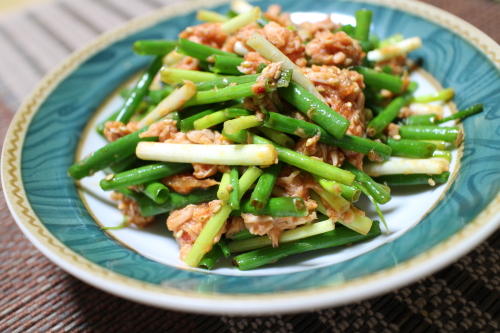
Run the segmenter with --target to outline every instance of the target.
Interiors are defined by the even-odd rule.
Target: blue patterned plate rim
[[[99,55],[111,56],[111,51],[122,43],[130,44],[128,37],[150,31],[171,19],[181,20],[198,7],[222,5],[226,1],[210,0],[172,5],[146,17],[135,20],[121,28],[107,34],[74,54],[56,70],[45,78],[23,105],[11,123],[2,152],[2,181],[8,205],[19,226],[31,241],[49,258],[68,272],[93,285],[116,295],[156,306],[199,312],[245,314],[289,312],[341,304],[361,299],[399,287],[436,270],[464,254],[498,228],[500,199],[499,192],[498,142],[488,137],[499,127],[495,110],[487,110],[482,118],[465,122],[466,143],[460,178],[452,186],[454,198],[445,198],[426,219],[436,219],[436,215],[448,213],[460,219],[445,234],[438,237],[429,233],[424,222],[417,227],[431,240],[424,250],[405,253],[400,263],[386,262],[373,270],[363,271],[363,259],[350,260],[355,263],[341,268],[358,272],[352,275],[342,272],[347,279],[333,277],[331,268],[314,270],[317,279],[308,285],[301,281],[308,276],[295,273],[287,275],[287,279],[295,279],[300,288],[260,292],[256,277],[264,283],[276,282],[276,276],[271,279],[253,276],[253,292],[237,292],[234,284],[244,284],[248,278],[238,277],[234,280],[214,278],[214,275],[186,272],[162,282],[131,274],[126,267],[119,267],[120,258],[103,262],[89,259],[89,250],[82,256],[80,240],[68,238],[64,216],[45,216],[55,208],[44,182],[33,183],[39,162],[48,162],[33,154],[37,142],[54,133],[44,132],[48,122],[40,118],[49,109],[50,103],[57,103],[52,116],[73,121],[77,129],[82,129],[89,116],[88,110],[85,119],[65,119],[69,115],[63,114],[64,102],[56,98],[57,92],[65,86],[72,87],[72,77],[89,62],[99,60]],[[477,65],[489,96],[479,94],[483,101],[498,105],[498,67],[500,63],[500,48],[495,42],[475,28],[450,14],[428,5],[416,2],[380,0],[352,2],[340,1],[324,4],[320,2],[308,6],[307,10],[352,13],[362,5],[375,10],[375,15],[390,12],[389,18],[399,11],[419,22],[431,21],[420,28],[436,29],[445,37],[452,37],[453,46],[466,53],[468,63],[456,66]],[[56,156],[63,165],[59,165],[58,181],[62,192],[69,191],[65,206],[58,203],[61,214],[68,211],[88,217],[77,197],[75,189],[60,172],[72,162],[72,156]],[[396,241],[361,257],[397,253],[402,241]],[[144,65],[143,61],[131,60],[127,70],[114,79],[118,82]],[[300,3],[283,0],[278,2],[289,12],[304,10]],[[476,100],[469,98],[478,91],[471,90],[468,97],[458,89],[461,99],[456,99],[459,106]],[[70,141],[60,144],[75,148],[79,137],[72,130],[67,132]],[[96,92],[96,105],[87,106],[86,110],[95,109],[110,91]],[[453,87],[458,78],[437,76],[440,81]],[[490,178],[477,177],[477,169],[486,169]],[[477,125],[482,125],[481,134],[470,131]],[[463,195],[479,195],[469,202]],[[387,23],[376,32],[387,31]],[[34,141],[33,132],[41,135]],[[59,240],[64,231],[67,239]],[[477,185],[487,185],[479,191]],[[74,117],[83,115],[75,111]],[[318,278],[328,282],[320,284]],[[447,76],[454,74],[443,70]],[[140,259],[142,264],[152,264]],[[456,194],[458,188],[465,191]]]

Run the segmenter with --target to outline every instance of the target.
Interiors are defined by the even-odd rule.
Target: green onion
[[[472,106],[453,114],[438,121],[437,123],[443,123],[451,120],[462,119],[472,115],[480,112],[483,111],[483,105],[481,104],[476,104]]]
[[[144,185],[143,193],[149,198],[158,204],[162,204],[166,202],[169,198],[169,192],[170,192],[167,186],[166,187],[163,183],[156,181],[154,181]]]
[[[134,52],[141,55],[151,55],[162,56],[172,51],[177,45],[177,41],[159,40],[141,40],[134,42],[133,47]]]
[[[132,168],[136,165],[139,161],[135,155],[130,155],[111,163],[108,168],[113,172],[111,173],[119,173]]]
[[[267,204],[262,208],[258,209],[254,206],[252,204],[250,200],[246,200],[241,206],[241,213],[248,213],[256,215],[263,215],[277,217],[303,217],[308,215],[308,211],[304,201],[302,198],[294,197],[276,197],[268,200]]]
[[[363,41],[368,41],[369,39],[370,28],[372,17],[372,11],[364,9],[360,9],[362,10],[357,10],[355,13],[356,25],[354,33],[354,37],[358,40]]]
[[[213,241],[224,225],[231,212],[231,209],[229,205],[223,204],[219,211],[212,216],[203,228],[185,259],[185,263],[192,267],[197,267],[200,261],[206,253],[210,251],[212,247]]]
[[[160,103],[166,97],[171,93],[173,92],[174,88],[170,86],[166,86],[162,88],[154,90],[150,90],[148,94],[148,98],[150,99],[151,103],[155,105]]]
[[[423,142],[430,143],[434,144],[436,147],[436,149],[443,150],[450,150],[454,148],[454,146],[452,143],[444,141],[438,140],[417,140]]]
[[[145,196],[140,196],[136,195],[136,199],[140,209],[140,214],[145,217],[153,216],[165,213],[182,208],[190,204],[197,204],[210,201],[216,199],[217,188],[213,187],[205,190],[194,190],[188,194],[184,195],[171,191],[168,193],[168,197],[163,204],[158,204]],[[119,189],[120,193],[123,189],[123,188]]]
[[[224,124],[224,133],[231,135],[239,132],[239,131],[258,126],[262,124],[262,122],[257,116],[253,115],[247,116],[241,116],[235,119],[227,120]]]
[[[229,108],[211,113],[210,113],[201,118],[197,119],[193,122],[193,126],[195,130],[200,130],[212,127],[222,123],[230,119],[237,117],[246,116],[250,115],[250,112],[244,109],[238,108]]]
[[[258,209],[260,209],[266,206],[271,195],[281,169],[281,164],[277,164],[264,169],[263,173],[260,177],[251,195],[250,200],[251,204]]]
[[[140,134],[147,129],[145,128],[120,138],[113,142],[111,142],[96,151],[84,159],[73,164],[68,170],[70,176],[76,179],[80,179],[90,175],[109,166],[114,162],[130,156],[134,153],[136,146],[140,141],[153,141],[158,139],[154,137],[149,137],[141,138]]]
[[[261,11],[259,7],[254,7],[246,12],[240,14],[223,23],[221,27],[222,31],[227,34],[231,34],[235,32],[241,28],[250,24],[258,19],[261,15]]]
[[[279,260],[292,255],[322,249],[340,246],[370,239],[381,234],[379,224],[375,222],[367,235],[362,235],[356,232],[343,227],[339,227],[334,230],[318,235],[282,244],[276,248],[268,247],[244,253],[239,255],[234,258],[234,262],[240,270],[245,270],[254,269],[269,264],[277,262]]]
[[[432,157],[436,147],[434,144],[413,140],[405,139],[397,140],[390,138],[387,139],[387,144],[391,147],[393,156],[407,157],[412,158],[427,158]]]
[[[263,127],[259,127],[258,130],[260,132],[266,137],[275,143],[276,143],[281,146],[288,148],[294,148],[295,146],[295,141],[284,133],[277,131],[271,128]]]
[[[351,206],[350,202],[343,198],[340,193],[329,192],[320,187],[315,187],[313,190],[323,201],[325,203],[337,213],[340,215],[342,215],[349,210]]]
[[[288,87],[292,79],[293,74],[293,70],[289,69],[283,69],[281,73],[276,85],[278,89],[279,88],[283,88]]]
[[[407,98],[401,96],[394,99],[390,103],[384,110],[375,117],[368,123],[367,134],[372,137],[376,137],[393,121],[397,118],[402,107],[404,107],[407,103]]]
[[[443,158],[451,162],[451,157],[452,159],[451,153],[450,151],[442,150],[435,150],[432,156],[432,157],[439,158]]]
[[[226,202],[229,201],[230,196],[230,192],[229,190],[231,185],[230,182],[230,175],[228,172],[224,173],[222,177],[218,188],[217,197],[218,199]]]
[[[384,183],[391,186],[398,186],[429,185],[433,186],[437,184],[445,183],[448,179],[450,174],[449,172],[444,172],[442,173],[433,175],[423,174],[398,174],[382,176],[376,178],[377,181]]]
[[[232,240],[242,240],[246,239],[255,238],[256,236],[250,233],[251,232],[247,229],[244,229],[230,236],[227,237]]]
[[[227,52],[201,44],[190,41],[186,39],[180,38],[178,42],[178,50],[179,52],[203,61],[207,61],[208,58],[214,55],[219,55],[232,56],[237,57],[237,55],[232,53]]]
[[[169,84],[175,84],[184,82],[184,80],[189,80],[195,83],[202,82],[209,82],[215,80],[221,79],[223,77],[213,73],[194,70],[189,70],[167,67],[163,67],[160,73],[162,81]]]
[[[244,59],[239,57],[229,56],[216,55],[213,57],[214,61],[211,67],[211,70],[216,73],[228,74],[235,75],[239,75],[243,74],[236,68],[242,63]]]
[[[198,10],[197,15],[197,19],[201,21],[219,23],[228,21],[230,19],[226,16],[213,11],[205,10]]]
[[[198,265],[199,267],[204,268],[210,270],[214,269],[218,261],[224,256],[220,246],[216,246],[219,244],[217,244],[207,253],[206,253],[200,261]]]
[[[215,111],[213,109],[209,109],[198,113],[189,117],[180,120],[178,124],[179,124],[179,130],[183,132],[187,132],[195,129],[194,126],[195,121],[204,117],[213,114]]]
[[[183,163],[197,163],[219,165],[271,165],[276,163],[277,159],[277,152],[274,146],[268,143],[262,144],[246,144],[236,145],[214,144],[185,144],[150,142],[142,142],[137,145],[136,153],[137,157],[143,160]]]
[[[233,84],[239,85],[245,83],[255,83],[258,76],[258,74],[250,74],[252,75],[230,76],[218,76],[218,78],[211,81],[199,82],[196,83],[197,91],[204,91],[219,88],[223,88]]]
[[[260,168],[256,167],[250,167],[245,170],[245,171],[239,180],[239,199],[240,201],[243,197],[243,196],[257,180],[260,176],[262,174],[262,170]]]
[[[449,161],[443,158],[432,158],[420,159],[396,157],[391,157],[389,160],[381,163],[367,163],[364,167],[366,174],[375,177],[386,175],[401,174],[440,174],[449,170]]]
[[[409,117],[404,120],[404,124],[407,125],[432,125],[436,123],[437,122],[437,118],[435,114],[423,114],[421,115],[414,115]]]
[[[297,152],[280,146],[275,145],[278,155],[279,160],[296,167],[302,169],[315,175],[323,177],[327,179],[334,180],[347,185],[350,185],[354,179],[354,175],[348,171],[342,169]],[[271,142],[254,134],[253,139],[254,144],[270,143]]]
[[[292,230],[288,230],[283,232],[280,237],[279,242],[281,244],[313,236],[334,230],[334,223],[330,220],[325,220],[320,222],[307,224],[296,228]],[[272,242],[270,238],[266,236],[262,236],[243,240],[236,240],[229,243],[228,246],[232,253],[243,252],[272,245]]]
[[[232,210],[236,210],[240,208],[239,181],[239,175],[238,170],[236,167],[232,167],[230,173],[229,172],[230,178],[230,183],[231,189],[229,193],[229,198],[228,203]]]
[[[211,250],[213,240],[223,227],[232,210],[230,206],[224,203],[218,212],[213,215],[203,228],[201,232],[192,247],[185,260],[186,264],[196,267],[205,254]],[[260,174],[260,170],[257,168],[248,168],[239,180],[239,187],[238,187],[240,196],[242,196],[250,187]]]
[[[415,125],[413,126],[401,126],[399,130],[401,137],[406,139],[421,140],[440,140],[454,143],[457,147],[463,138],[463,131],[458,127],[444,127],[428,125]]]
[[[353,186],[345,185],[331,180],[327,180],[323,178],[317,177],[318,184],[325,190],[331,193],[341,193],[342,197],[351,202],[355,202],[358,201],[361,191]]]
[[[411,38],[405,39],[388,46],[373,50],[367,53],[366,60],[372,61],[376,62],[390,59],[400,55],[404,55],[422,46],[422,40],[418,37],[413,37]]]
[[[357,182],[358,182],[367,190],[371,197],[373,197],[376,202],[382,204],[386,203],[391,200],[390,192],[390,188],[376,182],[366,173],[356,168],[352,165],[346,161],[345,168],[354,174]]]
[[[142,75],[121,107],[115,120],[125,123],[129,121],[136,111],[136,110],[146,94],[147,94],[149,87],[157,73],[160,69],[162,65],[162,56],[157,56],[150,65],[144,74]]]
[[[381,41],[379,47],[385,47],[394,44],[403,40],[404,40],[404,36],[400,34],[395,34]]]
[[[400,77],[393,75],[376,71],[372,69],[358,66],[353,68],[356,71],[363,75],[365,84],[377,90],[385,89],[390,91],[394,93],[401,93],[404,89],[404,83]]]
[[[313,137],[319,134],[320,136],[319,141],[332,146],[337,146],[343,149],[349,150],[371,155],[376,154],[378,159],[387,159],[391,153],[391,148],[380,142],[360,137],[345,134],[342,138],[338,139],[335,138],[329,134],[321,127],[315,124],[302,120],[290,117],[274,112],[269,112],[263,125],[275,130],[298,136],[304,138]]]
[[[447,101],[453,98],[454,94],[454,89],[450,88],[446,89],[444,89],[438,92],[438,93],[419,96],[413,97],[413,101],[417,103],[428,103],[436,101]]]
[[[134,169],[129,170],[113,175],[108,176],[100,181],[100,185],[103,190],[111,190],[129,186],[143,184],[189,170],[192,167],[188,164],[174,163],[157,163],[139,167]]]
[[[345,133],[349,125],[349,121],[333,110],[327,105],[301,86],[293,82],[287,87],[278,89],[280,96],[310,118],[316,123],[323,127],[327,132],[337,138],[341,138]]]
[[[195,96],[188,101],[185,105],[185,107],[190,106],[208,104],[229,101],[234,99],[238,99],[248,97],[254,95],[252,87],[254,83],[252,82],[231,86],[229,86],[216,90],[201,91],[197,92]]]

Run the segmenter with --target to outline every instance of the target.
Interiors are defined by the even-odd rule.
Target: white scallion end
[[[199,10],[197,13],[197,19],[201,21],[217,23],[224,22],[228,21],[230,19],[226,16],[213,11],[205,10]]]
[[[168,67],[174,66],[180,62],[180,61],[186,56],[182,54],[174,50],[164,56],[163,60],[163,64]]]
[[[282,62],[283,69],[289,69],[293,70],[292,79],[317,97],[323,101],[323,97],[321,95],[317,90],[314,85],[304,74],[298,66],[293,63],[290,59],[277,48],[263,36],[255,32],[246,42],[249,46],[256,50],[260,55],[272,62]]]
[[[251,10],[252,10],[253,6],[246,1],[244,0],[235,0],[231,1],[231,10],[232,10],[237,13],[240,14],[248,12]]]
[[[139,128],[150,125],[151,124],[170,113],[179,109],[190,99],[196,94],[196,87],[194,83],[190,81],[185,81],[183,86],[175,90],[158,104],[155,108],[142,119],[138,124]]]
[[[194,82],[199,82],[210,81],[218,79],[219,75],[213,73],[193,70],[179,69],[180,68],[163,67],[160,72],[161,80],[168,84],[175,84],[184,82],[186,80]]]
[[[312,236],[326,232],[331,231],[335,229],[334,222],[329,219],[323,221],[304,225],[295,229],[283,232],[280,238],[280,242],[288,242]]]
[[[421,39],[418,37],[412,37],[396,43],[388,45],[384,47],[370,51],[369,51],[367,55],[367,59],[371,61],[382,61],[393,58],[397,56],[402,55],[421,47],[422,43]]]
[[[238,54],[239,55],[246,55],[249,51],[244,45],[242,42],[238,41],[234,44],[234,52]]]
[[[364,168],[364,171],[369,175],[374,177],[386,175],[403,174],[427,174],[431,175],[436,174],[440,174],[449,170],[450,161],[442,158],[414,159],[410,158],[392,157],[388,160],[381,163],[367,163]]]
[[[417,103],[413,103],[409,105],[409,116],[418,115],[435,114],[439,120],[441,118],[444,116],[444,111],[443,106],[434,104]]]
[[[144,160],[184,163],[197,163],[219,165],[253,165],[262,166],[275,164],[277,160],[277,152],[273,145],[269,144],[218,145],[216,144],[181,144],[150,142],[141,142],[137,145],[136,152],[137,157]]]
[[[349,228],[354,231],[364,235],[368,234],[371,229],[373,222],[369,217],[367,217],[363,211],[356,209],[352,209],[352,218],[348,221],[338,221],[343,225]],[[348,215],[350,214],[345,214]]]
[[[241,28],[256,21],[261,15],[261,11],[259,7],[254,7],[247,12],[240,14],[237,16],[222,24],[221,29],[224,33],[228,34],[232,34]]]

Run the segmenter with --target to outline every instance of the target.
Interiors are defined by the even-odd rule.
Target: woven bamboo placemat
[[[3,195],[0,194],[0,332],[53,331],[106,331],[147,332],[162,331],[185,332],[321,332],[436,332],[500,332],[500,235],[498,231],[480,246],[457,262],[429,277],[409,286],[373,299],[345,306],[307,313],[291,315],[250,317],[207,316],[155,309],[112,296],[83,283],[64,272],[39,253],[21,233],[8,211]],[[138,15],[145,14],[173,0],[60,0],[40,3],[25,10],[0,15],[0,138],[3,142],[7,127],[18,105],[42,76],[70,53],[96,36]],[[492,0],[425,0],[463,18],[499,41],[500,37],[500,4]]]

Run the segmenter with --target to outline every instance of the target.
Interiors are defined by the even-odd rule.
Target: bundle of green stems
[[[142,40],[135,42],[133,49],[139,55],[152,57],[150,64],[134,86],[122,91],[123,102],[120,108],[101,123],[97,129],[100,134],[106,133],[107,122],[138,123],[138,130],[105,145],[83,160],[78,161],[69,168],[69,175],[77,180],[100,171],[106,173],[99,186],[104,190],[119,192],[136,203],[143,217],[163,215],[186,206],[221,200],[221,208],[209,218],[184,260],[190,266],[211,269],[224,257],[232,257],[233,265],[243,270],[253,269],[273,263],[285,257],[313,250],[342,246],[368,240],[381,234],[381,225],[367,217],[354,206],[361,194],[368,196],[377,206],[391,200],[390,186],[436,185],[447,181],[450,174],[451,150],[461,144],[464,130],[457,122],[482,110],[483,106],[478,104],[444,117],[434,113],[404,115],[403,109],[411,110],[413,103],[444,103],[453,96],[453,89],[445,89],[435,94],[416,96],[416,84],[377,65],[376,61],[364,60],[363,65],[350,68],[363,76],[365,87],[366,136],[348,134],[349,121],[335,110],[298,78],[297,69],[284,67],[276,81],[266,81],[262,92],[254,87],[262,80],[260,73],[246,75],[240,72],[243,56],[181,38],[177,40]],[[300,170],[319,204],[317,219],[282,232],[277,246],[266,236],[253,234],[247,229],[217,238],[230,218],[249,214],[277,219],[301,219],[312,213],[307,206],[308,198],[282,195],[277,184],[284,170]],[[167,120],[174,122],[180,133],[208,130],[220,133],[229,144],[186,145],[159,141],[159,137],[143,135],[157,123]],[[165,182],[166,178],[181,174],[191,174],[195,163],[227,166],[227,171],[216,175],[214,186],[179,194]],[[372,11],[362,10],[355,13],[356,25],[339,28],[360,43],[364,51],[374,58],[380,46],[395,42],[397,37],[381,41],[370,31]],[[312,139],[332,149],[365,156],[363,166],[347,161],[334,165],[296,150],[297,142]],[[199,16],[211,20],[218,20],[227,31],[234,30],[240,22],[256,18],[254,13],[243,13],[233,18],[204,10]],[[197,60],[204,70],[189,70],[168,66],[162,62],[174,53],[180,57],[188,56]],[[264,103],[257,109],[248,107],[246,101],[257,103],[265,98],[275,105],[271,110]],[[332,219],[331,211],[352,213],[349,219]],[[153,83],[157,76],[164,82],[160,85]],[[397,128],[396,135],[388,128]]]

